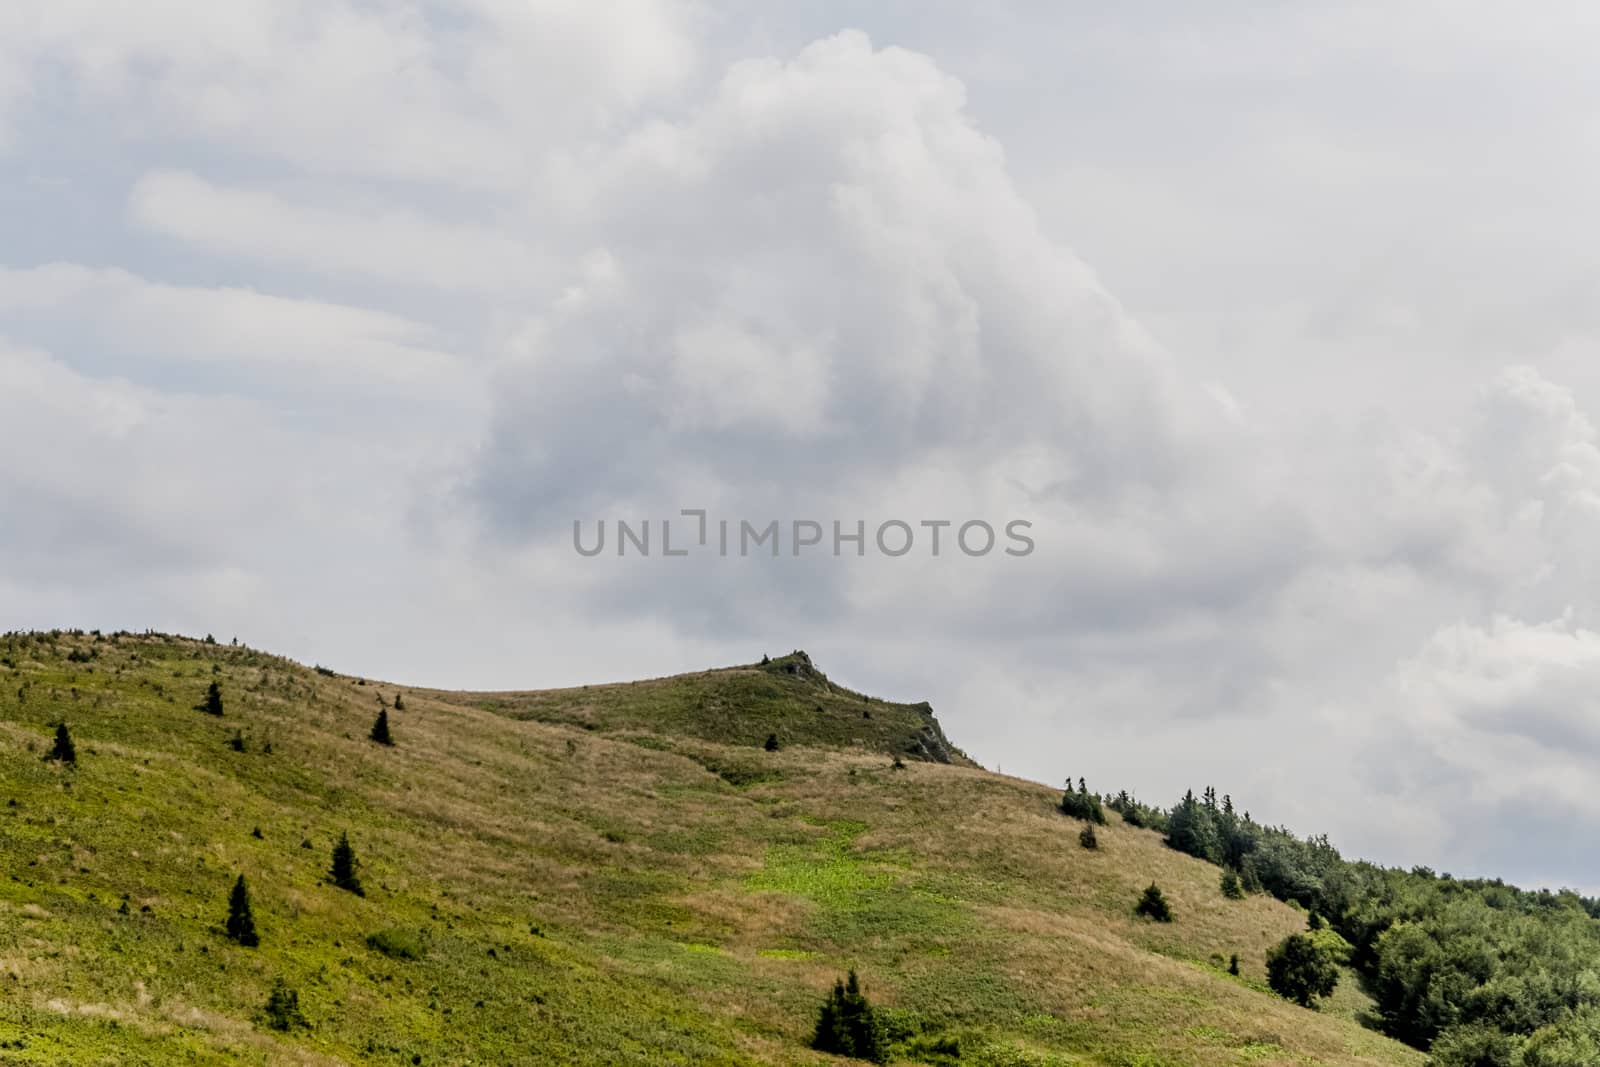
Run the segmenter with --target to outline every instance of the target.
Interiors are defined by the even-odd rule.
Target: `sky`
[[[1332,837],[1348,856],[1600,891],[1600,790],[1600,393],[1599,8],[1478,3],[845,3],[755,5],[679,0],[233,0],[226,4],[13,0],[0,6],[0,625],[205,632],[363,676],[441,687],[537,688],[668,674],[805,648],[834,679],[894,700],[930,700],[950,736],[984,766],[1058,785],[1067,774],[1162,805],[1210,783],[1262,820]],[[780,523],[780,552],[662,554],[661,525],[693,542],[692,510],[716,522]],[[615,554],[616,521],[655,526],[651,554]],[[966,554],[950,538],[976,520],[1003,532],[993,552]],[[913,549],[896,555],[873,542],[883,522],[906,523]],[[830,551],[832,523],[867,530],[864,551]],[[614,541],[592,558],[573,547],[604,519]],[[817,522],[823,547],[792,551],[794,522]],[[1032,551],[1005,553],[1010,521],[1025,522]]]

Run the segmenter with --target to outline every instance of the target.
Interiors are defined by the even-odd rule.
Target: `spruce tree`
[[[66,724],[62,722],[57,725],[53,747],[45,759],[74,765],[76,761],[75,747]]]
[[[813,1049],[835,1055],[851,1057],[881,1064],[888,1062],[888,1041],[883,1024],[861,991],[856,973],[851,969],[846,982],[836,981],[831,992],[820,1008],[812,1043]]]
[[[334,847],[332,855],[332,865],[328,875],[334,886],[364,897],[364,891],[355,872],[357,863],[353,848],[349,843],[346,834],[342,833],[338,842]]]
[[[1172,917],[1170,908],[1158,886],[1153,882],[1144,892],[1135,910],[1136,914],[1148,917],[1157,922],[1172,922]]]
[[[841,1023],[850,1041],[852,1056],[874,1063],[887,1063],[887,1039],[881,1022],[861,991],[856,972],[852,969],[848,974],[841,1014]]]
[[[393,706],[395,710],[404,710],[403,695],[397,692],[395,697]]]
[[[246,947],[256,947],[260,942],[254,923],[245,876],[239,875],[230,895],[229,904],[229,913],[226,925],[226,931],[229,938]]]
[[[390,730],[388,721],[387,710],[380,711],[370,733],[370,740],[391,747],[394,743]]]
[[[1237,954],[1231,954],[1229,964],[1228,973],[1233,976],[1240,976],[1239,962],[1239,958]]]
[[[1092,823],[1087,823],[1079,834],[1079,841],[1082,848],[1089,850],[1098,850],[1098,840]]]
[[[1222,893],[1226,898],[1235,900],[1244,898],[1245,892],[1237,873],[1230,868],[1224,870],[1220,880],[1220,888]]]
[[[288,985],[282,977],[275,979],[264,1009],[265,1020],[272,1029],[285,1032],[293,1029],[309,1027],[309,1023],[300,1009],[297,991]]]
[[[763,747],[766,751],[771,752],[778,751],[780,744],[777,735],[773,733],[768,735]]]
[[[221,717],[224,713],[223,702],[219,683],[213,679],[209,686],[205,700],[199,709],[215,716]]]

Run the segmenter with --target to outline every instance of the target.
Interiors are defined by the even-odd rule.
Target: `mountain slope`
[[[869,995],[904,1027],[959,1040],[961,1064],[1422,1064],[1422,1056],[1357,1025],[1362,997],[1347,987],[1325,1013],[1303,1011],[1264,991],[1264,950],[1305,923],[1303,914],[1266,898],[1224,900],[1214,867],[1165,848],[1156,834],[1111,822],[1096,853],[1078,847],[1079,824],[1056,813],[1054,791],[973,768],[943,737],[925,706],[887,704],[839,689],[804,658],[627,685],[523,694],[457,694],[397,688],[302,667],[256,651],[159,636],[40,635],[0,639],[0,857],[0,1063],[730,1064],[834,1062],[805,1048],[818,1002],[837,974],[855,966]],[[241,872],[249,883],[262,944],[243,948],[222,936],[229,888]],[[274,1031],[260,1013],[276,978],[295,988],[311,1027]],[[325,884],[331,847],[344,832],[358,852],[364,898]],[[1160,882],[1177,915],[1170,927],[1136,920],[1131,907],[1150,880]],[[43,759],[56,721],[67,721],[79,756],[73,769]],[[389,704],[393,748],[366,738],[381,702]],[[215,679],[225,702],[220,719],[196,708]],[[1220,962],[1237,952],[1244,975],[1230,978]]]

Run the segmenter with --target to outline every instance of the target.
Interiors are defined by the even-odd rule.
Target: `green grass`
[[[805,1044],[823,991],[850,966],[905,1032],[905,1062],[980,1064],[1168,1065],[1297,1064],[1421,1065],[1422,1057],[1361,1027],[1367,1001],[1348,981],[1321,1014],[1297,1009],[1263,990],[1263,953],[1305,917],[1268,899],[1224,900],[1213,868],[1165,849],[1154,834],[1111,822],[1090,854],[1044,787],[983,772],[949,749],[949,764],[914,758],[943,736],[924,707],[871,700],[837,686],[799,657],[658,681],[537,693],[474,694],[405,689],[390,749],[366,740],[381,697],[392,707],[396,687],[303,667],[256,651],[173,638],[62,636],[0,641],[0,1063],[35,1064],[823,1064]],[[261,946],[243,949],[222,936],[228,890],[240,872],[249,879]],[[262,1011],[275,979],[296,989],[309,1029],[271,1030]],[[365,898],[326,885],[331,848],[344,832],[357,851]],[[1178,920],[1162,928],[1134,919],[1131,906],[1150,879],[1161,882]],[[44,762],[55,721],[66,719],[79,750],[75,769]],[[214,677],[225,694],[221,719],[194,709]],[[1246,973],[1232,979],[1214,962],[1236,951]],[[236,729],[248,739],[243,754],[227,747]]]

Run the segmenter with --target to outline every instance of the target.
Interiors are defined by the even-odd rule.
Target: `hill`
[[[0,638],[0,755],[6,804],[0,816],[0,1062],[50,1064],[692,1064],[832,1064],[806,1047],[824,991],[852,966],[900,1036],[900,1062],[1003,1065],[1421,1065],[1425,1057],[1360,1025],[1371,1006],[1349,981],[1321,1013],[1298,1008],[1265,990],[1266,949],[1307,922],[1305,913],[1261,894],[1231,901],[1219,891],[1217,867],[1164,846],[1160,835],[1111,818],[1093,852],[1079,846],[1080,823],[1059,814],[1056,790],[978,769],[947,741],[926,705],[891,704],[839,688],[804,657],[630,684],[520,694],[406,690],[236,647],[159,635],[36,634]],[[230,890],[245,875],[260,945],[246,948],[224,936]],[[343,834],[355,850],[364,896],[329,884],[330,855]],[[276,1030],[264,1008],[277,981],[295,992],[306,1024]],[[1161,884],[1177,921],[1154,925],[1132,911],[1149,882]],[[76,765],[44,759],[63,720],[76,747]],[[367,736],[382,709],[396,743],[380,746]],[[202,709],[216,681],[222,716]]]

